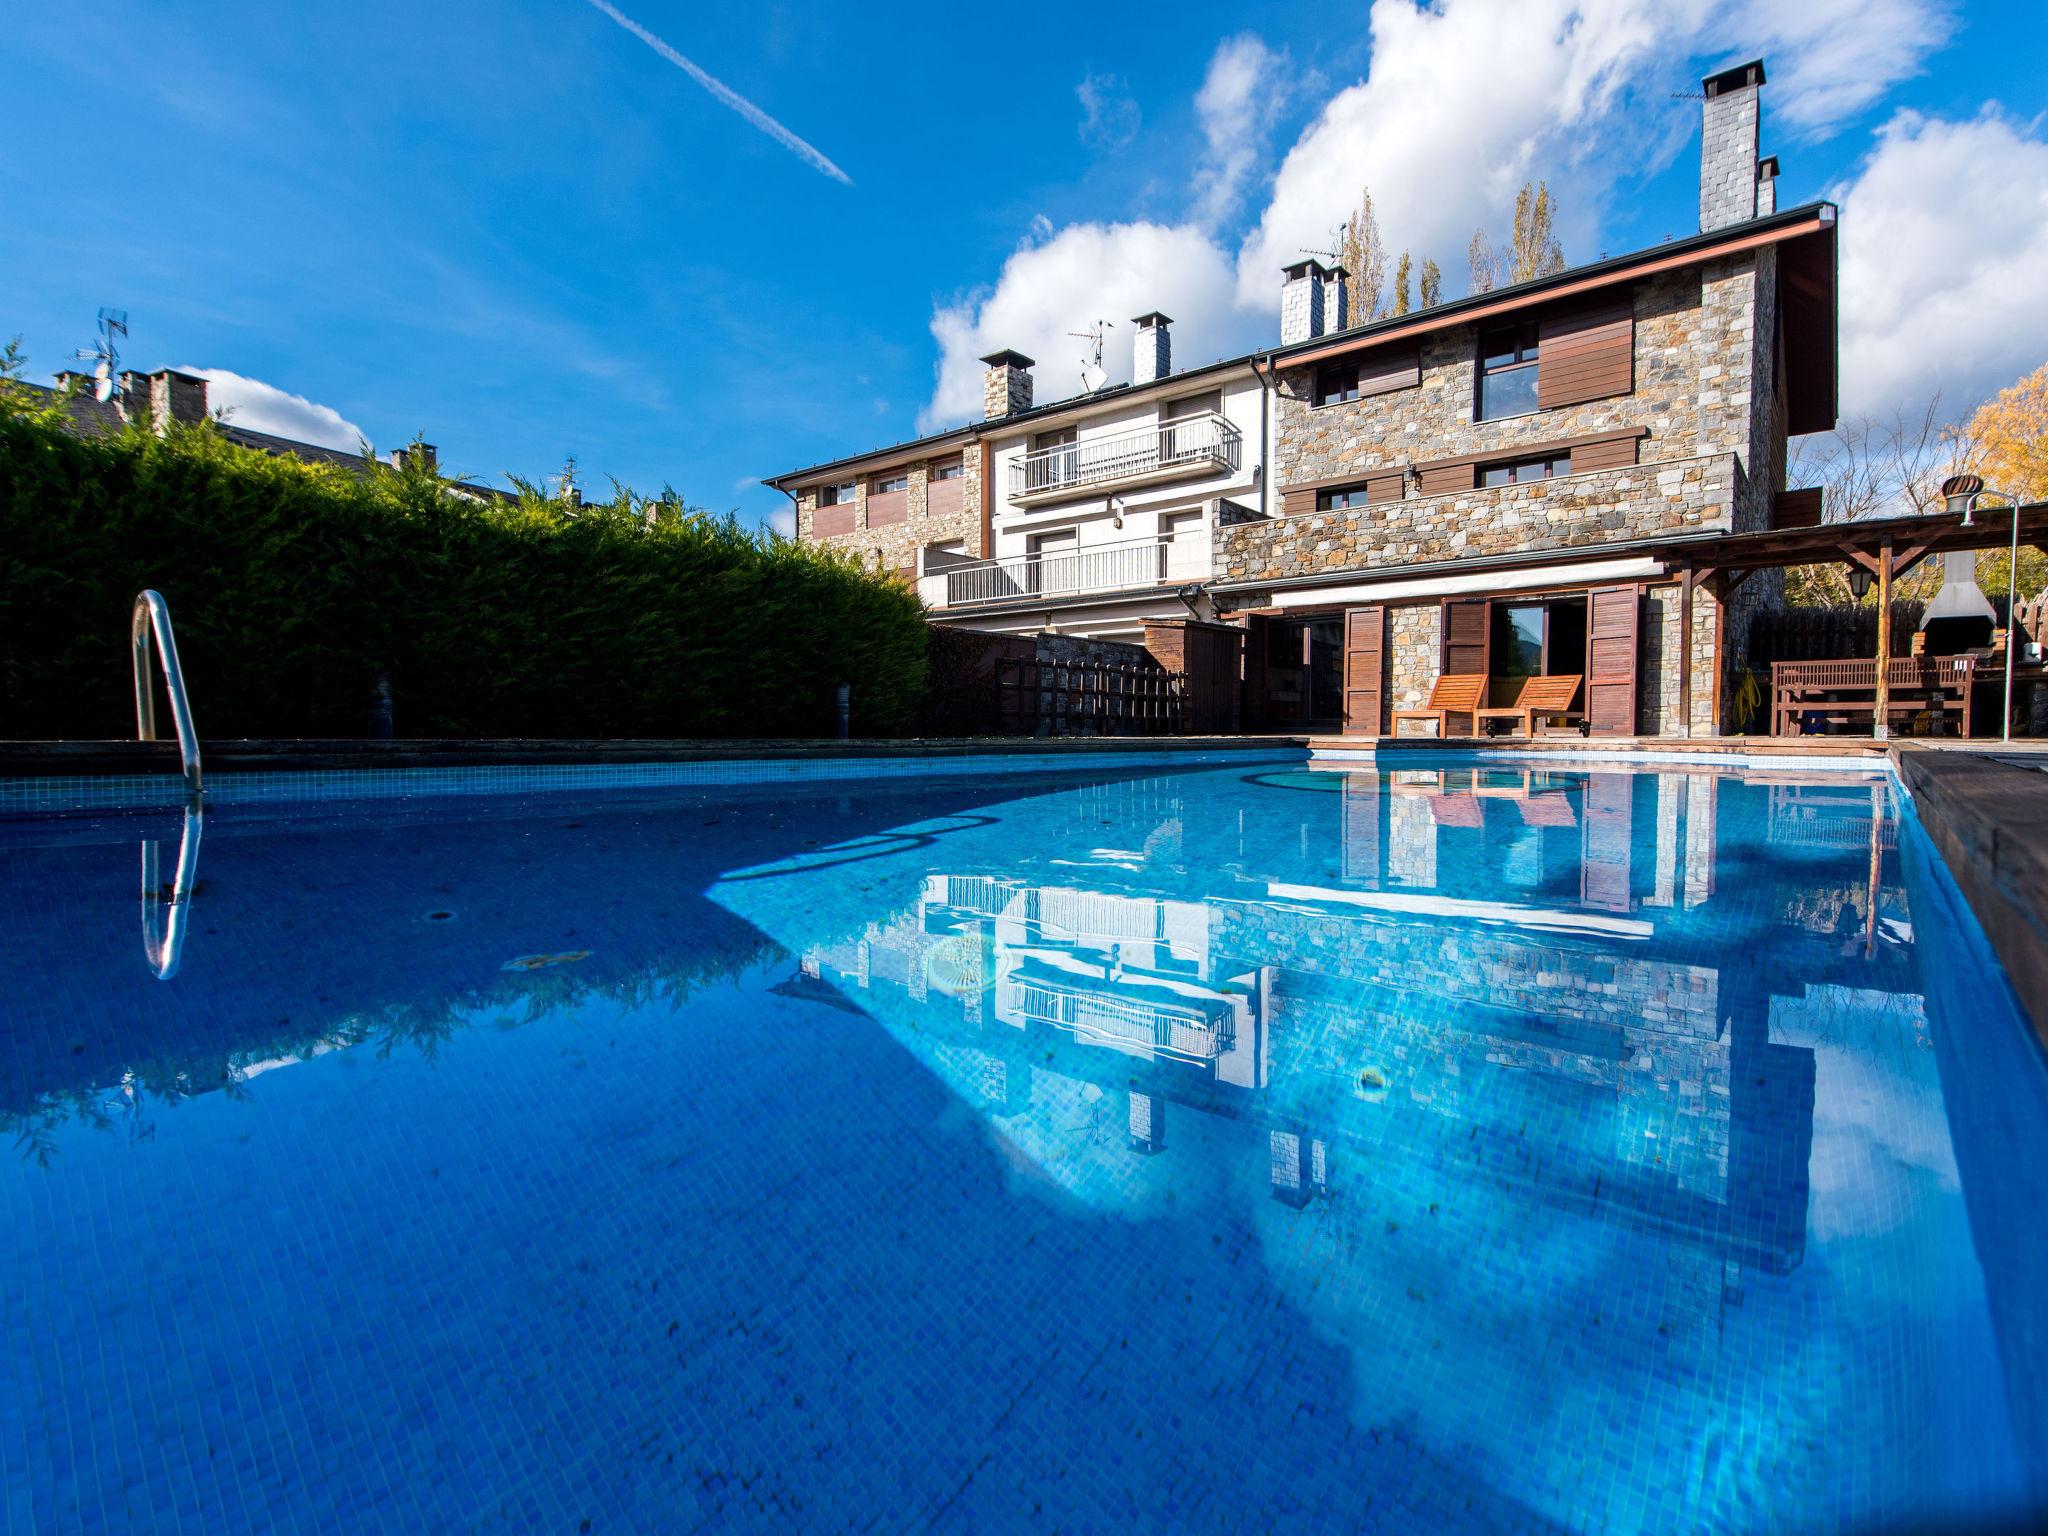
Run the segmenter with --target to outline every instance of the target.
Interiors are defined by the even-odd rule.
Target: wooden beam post
[[[1878,604],[1873,735],[1875,739],[1887,739],[1889,734],[1889,682],[1888,677],[1891,643],[1891,581],[1893,570],[1893,542],[1888,534],[1882,541],[1877,573],[1878,581]]]
[[[1693,628],[1694,591],[1696,578],[1694,569],[1688,565],[1681,573],[1679,604],[1680,641],[1678,655],[1680,671],[1679,690],[1680,735],[1688,738],[1693,735],[1692,714]]]

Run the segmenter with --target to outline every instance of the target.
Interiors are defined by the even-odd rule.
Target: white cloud
[[[794,538],[796,533],[796,517],[794,507],[786,505],[768,513],[763,520],[766,526],[785,538]]]
[[[1764,55],[1773,73],[1765,101],[1764,150],[1771,150],[1776,124],[1821,136],[1918,67],[1923,53],[1946,37],[1950,18],[1941,0],[1807,0],[1793,8],[1774,0],[1451,0],[1376,0],[1370,11],[1372,50],[1367,77],[1335,95],[1286,156],[1269,205],[1239,255],[1240,299],[1272,310],[1278,303],[1278,270],[1306,249],[1327,248],[1333,231],[1370,185],[1382,231],[1390,247],[1436,258],[1456,292],[1469,237],[1483,223],[1502,236],[1515,190],[1529,179],[1546,179],[1559,197],[1566,254],[1581,258],[1596,235],[1604,204],[1621,183],[1662,169],[1696,132],[1697,109],[1669,98],[1698,79],[1700,50],[1715,49],[1710,66]]]
[[[230,424],[294,440],[353,452],[368,438],[366,433],[334,409],[226,369],[185,367],[179,369],[207,379],[209,410],[227,409]]]
[[[1130,318],[1157,308],[1176,318],[1173,337],[1176,366],[1185,367],[1246,349],[1262,335],[1266,322],[1236,308],[1230,258],[1197,226],[1138,223],[1069,225],[1041,243],[1027,239],[1007,260],[993,289],[938,310],[931,327],[941,351],[936,394],[920,417],[920,431],[981,416],[983,355],[1008,347],[1037,359],[1034,394],[1041,403],[1077,393],[1084,342],[1070,335],[1104,319],[1111,322],[1103,363],[1113,383],[1130,380],[1132,352]]]
[[[1040,216],[991,289],[937,310],[931,327],[941,349],[937,389],[920,420],[927,427],[980,414],[980,353],[1011,346],[1040,359],[1040,398],[1072,392],[1071,330],[1160,306],[1176,317],[1176,357],[1185,363],[1271,340],[1282,266],[1324,247],[1369,185],[1387,245],[1438,261],[1452,293],[1462,290],[1467,241],[1482,222],[1502,237],[1515,192],[1528,179],[1547,179],[1560,202],[1560,233],[1569,259],[1593,255],[1606,202],[1696,142],[1698,106],[1672,98],[1712,69],[1762,55],[1770,65],[1762,148],[1768,153],[1780,135],[1823,137],[1914,71],[1954,27],[1947,0],[1646,0],[1376,0],[1369,12],[1371,51],[1366,77],[1333,95],[1284,156],[1263,209],[1232,255],[1224,249],[1229,225],[1263,171],[1282,58],[1249,34],[1222,41],[1195,100],[1204,138],[1184,223],[1087,222],[1056,230]],[[1112,377],[1128,377],[1128,347],[1111,349]],[[1092,114],[1092,76],[1081,97]]]
[[[2048,358],[2048,154],[2040,124],[2019,125],[1992,109],[1972,120],[1951,122],[1902,111],[1888,123],[1852,181],[1830,193],[1842,204],[1840,260],[1842,405],[1848,415],[1919,406],[1938,387],[1948,408],[1963,410]]]
[[[1074,89],[1083,109],[1083,116],[1077,131],[1082,142],[1096,148],[1115,150],[1128,145],[1137,135],[1141,122],[1141,112],[1121,77],[1114,74],[1089,74]]]
[[[1746,0],[1728,15],[1711,17],[1712,25],[1747,41],[1747,51],[1732,62],[1763,55],[1771,77],[1765,100],[1768,117],[1801,137],[1816,137],[1881,99],[1890,85],[1919,73],[1924,57],[1947,43],[1956,22],[1948,0],[1805,0],[1794,6],[1780,0]]]
[[[1287,53],[1273,51],[1255,34],[1245,33],[1224,40],[1216,50],[1194,103],[1207,148],[1196,176],[1196,220],[1214,226],[1235,212],[1249,177],[1265,159],[1270,131],[1287,98]]]

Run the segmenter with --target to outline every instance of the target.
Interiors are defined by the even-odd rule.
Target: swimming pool
[[[6,1531],[913,1529],[1183,1531],[1859,1529],[2017,1521],[2046,1466],[2048,1075],[1993,959],[1890,779],[1682,767],[1431,764],[1345,772],[1274,762],[801,784],[550,787],[548,792],[224,803],[188,830],[165,809],[0,822],[1,1114],[14,1155],[0,1163],[0,1438]]]

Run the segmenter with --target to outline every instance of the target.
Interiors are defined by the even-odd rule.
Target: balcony
[[[932,608],[955,608],[1025,599],[1056,598],[1194,583],[1208,579],[1212,566],[1208,527],[1203,523],[1171,538],[1157,538],[1082,548],[1072,552],[1034,554],[967,562],[928,569],[919,582],[920,594]]]
[[[1015,505],[1029,505],[1057,500],[1083,491],[1142,485],[1195,475],[1235,472],[1241,463],[1242,433],[1221,414],[1203,413],[1113,434],[1034,450],[1011,463],[1008,499]]]

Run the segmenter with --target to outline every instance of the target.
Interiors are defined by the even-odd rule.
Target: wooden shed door
[[[1385,610],[1383,604],[1348,609],[1345,618],[1344,663],[1344,701],[1343,730],[1348,734],[1379,735],[1383,720]]]
[[[1636,728],[1639,591],[1633,585],[1595,589],[1589,596],[1586,697],[1591,734],[1632,736]]]
[[[1446,675],[1485,674],[1490,673],[1490,599],[1480,598],[1444,602],[1442,613],[1442,670]]]

